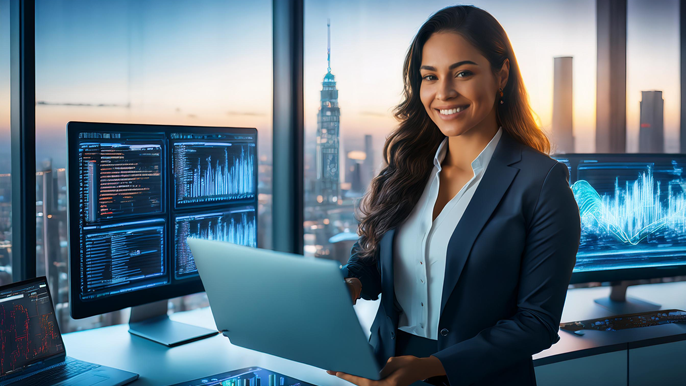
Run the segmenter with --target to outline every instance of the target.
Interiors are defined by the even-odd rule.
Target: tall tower
[[[552,131],[552,139],[557,153],[574,153],[573,120],[573,57],[554,57],[554,64],[553,110]]]
[[[664,105],[664,100],[662,97],[662,91],[653,90],[651,91],[642,91],[642,99],[640,103],[640,120],[639,143],[639,152],[646,153],[664,153],[664,129],[663,125]]]
[[[334,76],[331,72],[330,55],[330,22],[327,21],[327,53],[328,67],[322,83],[320,106],[317,117],[316,150],[316,170],[315,193],[317,201],[322,204],[336,204],[340,198],[339,140],[340,136],[340,110],[338,104],[338,93]]]

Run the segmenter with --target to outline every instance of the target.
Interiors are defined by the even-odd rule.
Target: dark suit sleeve
[[[381,279],[378,264],[378,248],[375,258],[360,258],[359,253],[360,248],[359,241],[356,241],[351,250],[351,255],[349,258],[348,263],[341,268],[344,278],[354,277],[359,279],[362,283],[361,298],[368,300],[377,300],[378,296],[381,292]]]
[[[490,374],[496,373],[529,358],[534,354],[550,347],[559,340],[558,329],[568,286],[576,259],[580,238],[580,221],[578,207],[568,184],[568,171],[564,164],[556,163],[549,171],[544,182],[527,231],[526,242],[521,265],[517,298],[517,311],[511,318],[498,321],[494,326],[484,329],[473,338],[457,343],[434,354],[442,363],[451,386],[466,385],[476,382]]]

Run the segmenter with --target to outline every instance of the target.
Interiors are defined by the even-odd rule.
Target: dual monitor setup
[[[171,346],[207,336],[217,332],[169,321],[166,299],[204,291],[186,237],[225,241],[251,247],[257,247],[257,130],[248,128],[199,127],[72,122],[67,124],[70,242],[70,295],[72,317],[82,318],[133,306],[129,332]],[[657,310],[661,306],[625,297],[626,287],[619,285],[622,281],[686,275],[686,154],[559,154],[552,157],[569,167],[570,185],[580,210],[582,233],[572,283],[609,282],[615,285],[610,297],[595,300],[618,314]],[[156,306],[135,307],[155,302]]]
[[[167,299],[204,291],[187,238],[222,241],[257,248],[258,171],[257,129],[72,122],[67,125],[68,149],[68,195],[70,304],[72,316],[78,319],[132,307],[129,332],[170,347],[214,335],[217,331],[170,321],[167,315]],[[581,220],[581,239],[571,283],[610,282],[613,286],[610,297],[595,300],[618,316],[660,310],[656,317],[638,316],[564,323],[562,328],[580,335],[588,328],[609,330],[663,323],[659,318],[686,321],[686,313],[678,310],[661,310],[662,306],[626,297],[626,282],[633,280],[686,275],[686,154],[563,154],[552,156],[568,167],[570,187],[578,204]],[[27,343],[9,340],[0,365],[0,380],[10,379],[20,383],[40,366],[42,376],[55,378],[49,373],[57,364],[70,363],[55,318],[49,289],[44,277],[0,287],[0,308],[3,336],[18,336],[13,326],[26,326]],[[222,384],[275,385],[296,382],[289,377],[258,368],[247,368],[214,376]],[[139,375],[89,363],[82,377],[97,376],[128,383]],[[205,384],[208,379],[198,379],[190,384]]]

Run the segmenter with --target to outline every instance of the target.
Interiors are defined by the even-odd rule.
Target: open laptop
[[[329,260],[307,259],[302,256],[237,245],[229,243],[188,238],[187,241],[206,292],[218,330],[223,331],[232,344],[318,367],[327,370],[340,371],[378,381],[380,370],[370,345],[354,311],[352,301],[337,262]]]
[[[128,372],[74,359],[66,356],[66,351],[56,319],[50,293],[44,276],[7,285],[0,287],[0,336],[2,351],[0,359],[0,385],[20,385],[24,386],[37,385],[90,385],[107,386],[124,385],[138,379],[138,374]]]

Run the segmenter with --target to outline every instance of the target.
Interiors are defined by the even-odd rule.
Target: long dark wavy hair
[[[505,59],[509,59],[510,67],[509,79],[503,93],[504,105],[496,98],[496,117],[498,125],[520,142],[546,154],[550,152],[550,143],[536,122],[512,47],[505,31],[496,19],[486,11],[473,6],[452,6],[438,11],[424,23],[413,40],[406,55],[403,70],[403,100],[394,110],[394,114],[400,125],[386,139],[383,154],[385,167],[372,181],[369,189],[361,201],[356,216],[360,223],[358,228],[359,242],[359,256],[363,258],[374,258],[380,241],[385,233],[405,220],[409,215],[421,196],[433,165],[432,160],[439,145],[445,137],[428,115],[420,99],[421,76],[419,69],[421,65],[423,46],[432,34],[438,32],[456,32],[478,49],[489,62],[494,75],[502,68]]]

